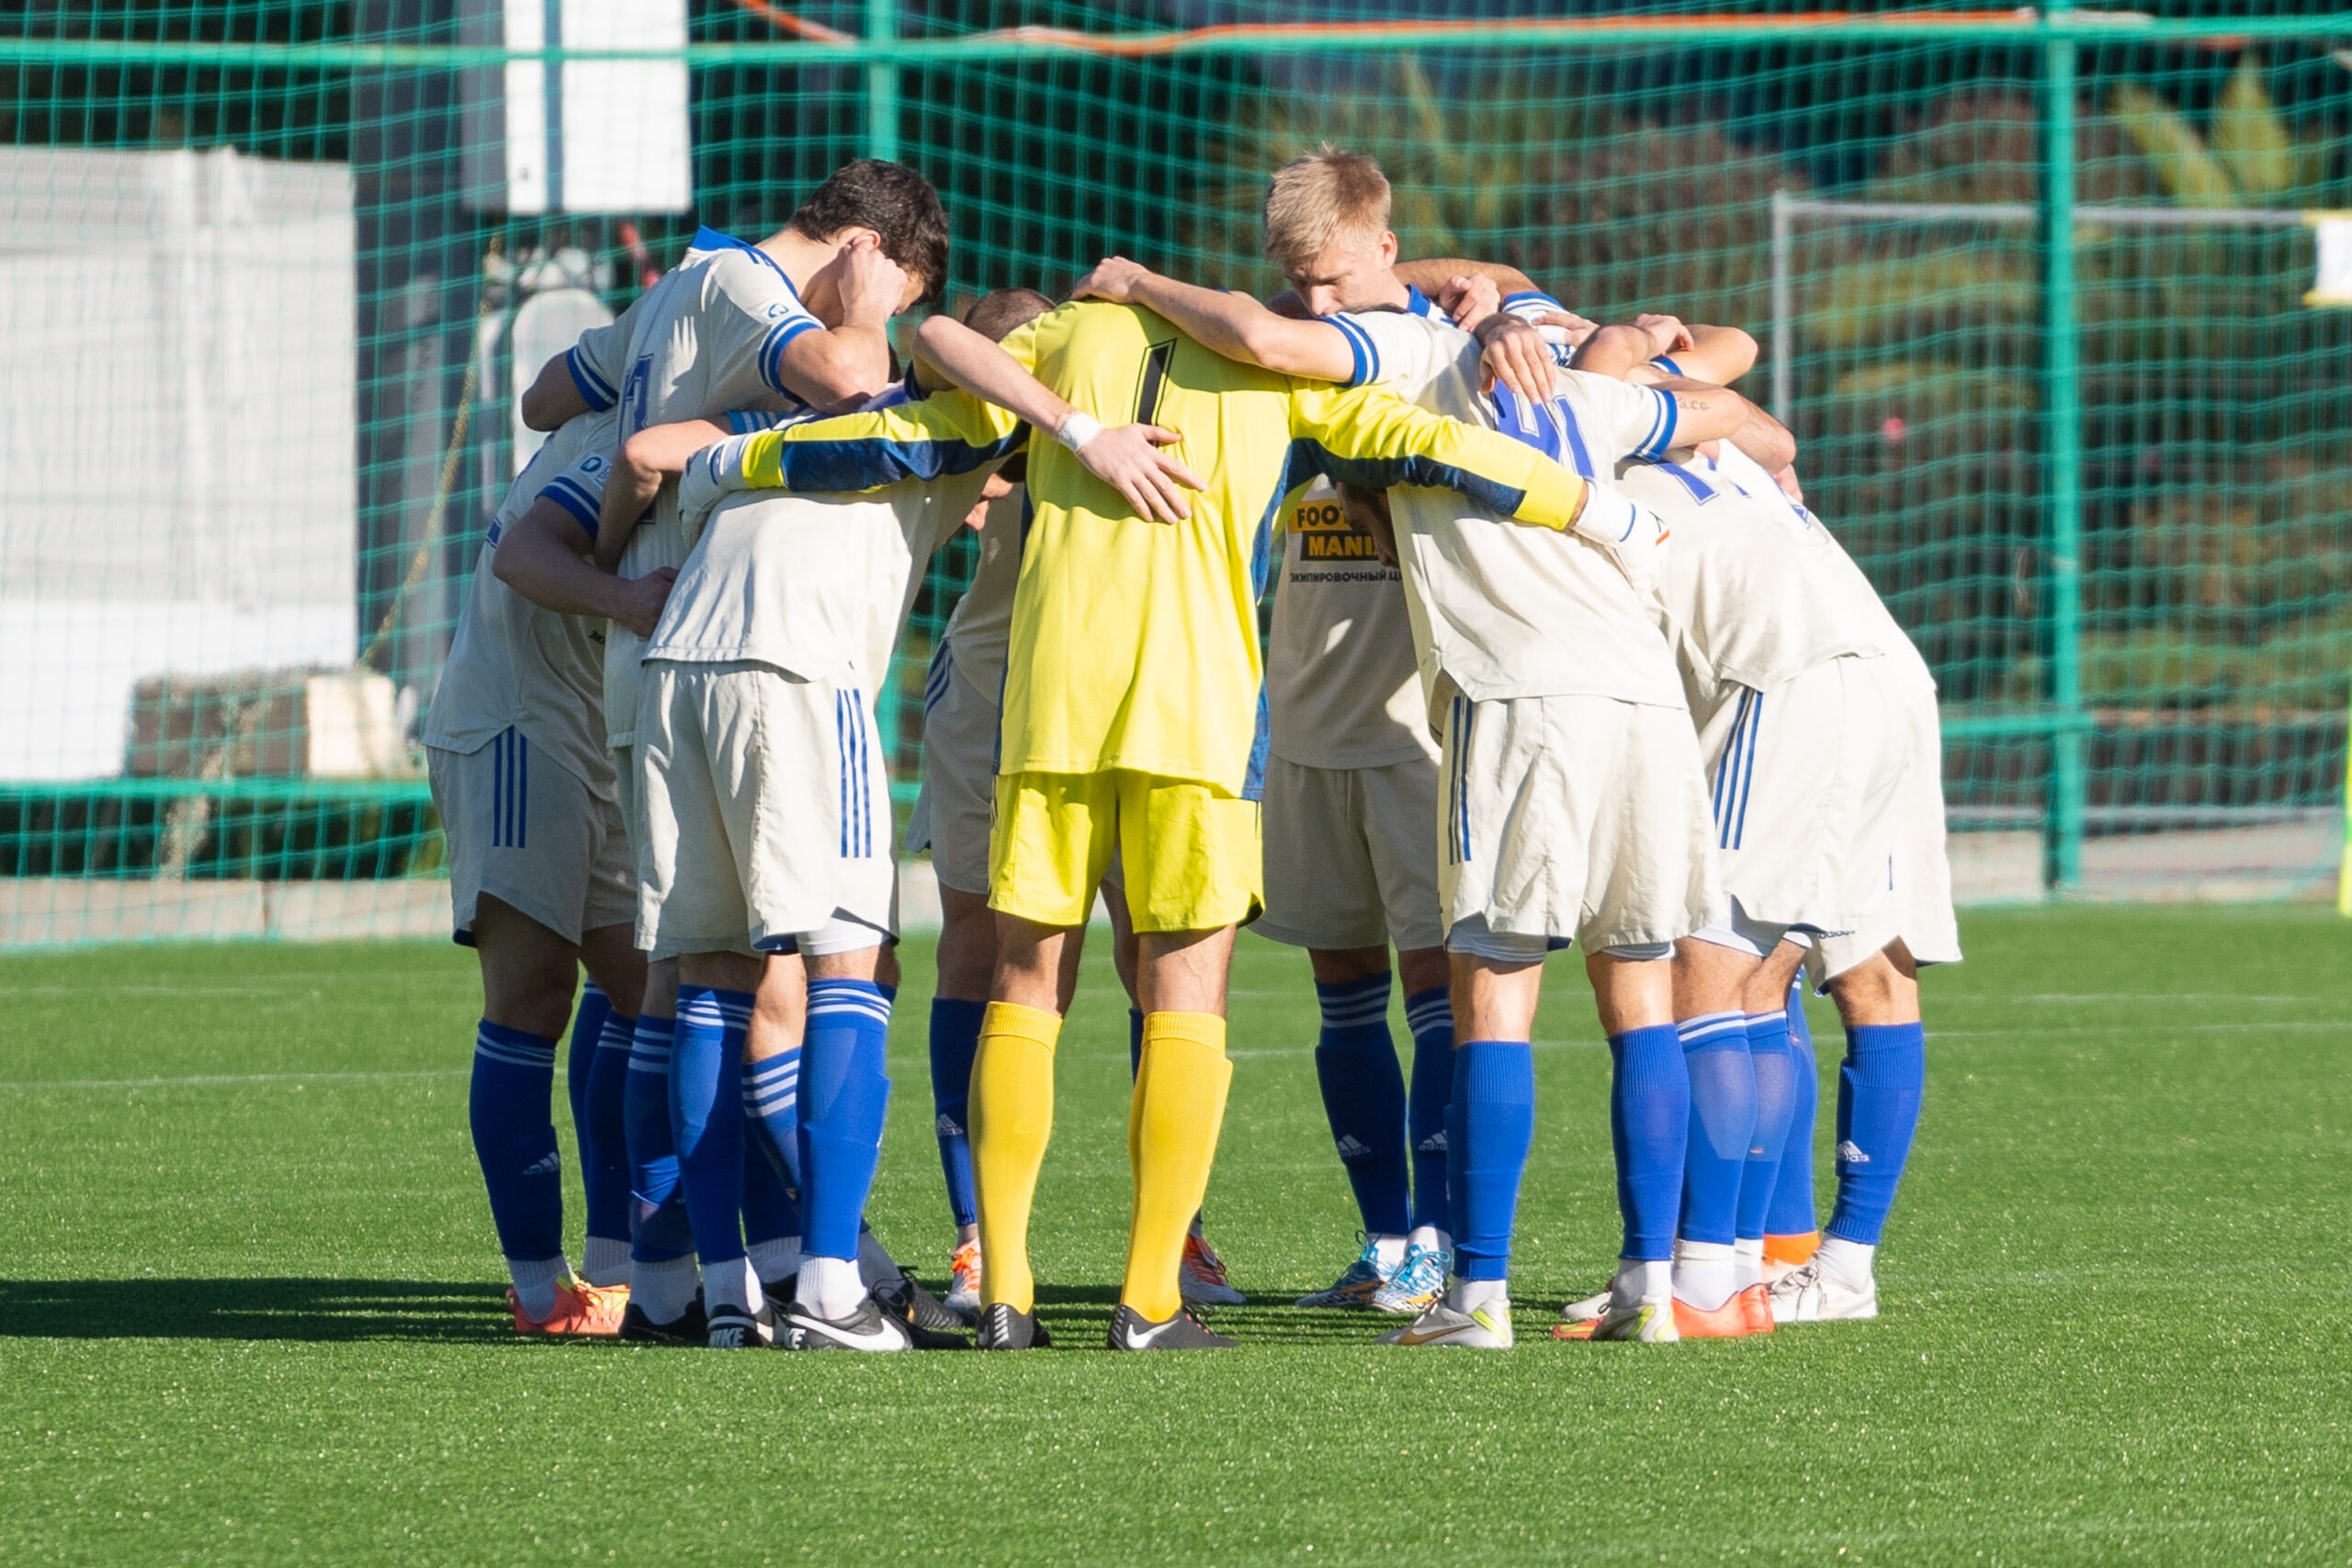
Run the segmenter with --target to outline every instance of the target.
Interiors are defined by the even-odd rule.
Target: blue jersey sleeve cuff
[[[553,501],[594,535],[598,527],[598,502],[575,482],[566,478],[558,478],[540,491],[539,498]]]
[[[795,396],[781,378],[781,362],[784,350],[797,337],[807,332],[819,329],[820,324],[814,318],[802,315],[786,319],[772,329],[763,346],[760,357],[760,373],[763,383],[772,390],[789,396]]]
[[[1661,355],[1656,356],[1649,362],[1652,367],[1670,375],[1680,377],[1685,374],[1677,362],[1668,355]]]
[[[1340,332],[1349,347],[1352,362],[1351,375],[1345,385],[1351,388],[1362,387],[1378,379],[1379,363],[1377,351],[1369,333],[1360,324],[1342,314],[1321,318],[1323,322]]]
[[[565,362],[568,372],[583,399],[593,411],[600,412],[609,411],[616,401],[616,394],[608,383],[581,358],[578,348],[566,351]]]
[[[1657,389],[1648,389],[1656,403],[1650,433],[1633,455],[1641,459],[1656,459],[1673,448],[1679,419],[1679,406],[1672,393]]]
[[[1566,313],[1564,306],[1548,294],[1536,290],[1514,293],[1504,298],[1501,303],[1502,310],[1530,321],[1548,312]]]

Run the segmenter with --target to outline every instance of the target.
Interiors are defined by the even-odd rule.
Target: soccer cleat
[[[1562,1339],[1670,1344],[1679,1340],[1672,1298],[1644,1298],[1623,1303],[1612,1301],[1600,1316],[1581,1322],[1555,1325],[1553,1337]]]
[[[1317,1308],[1354,1308],[1370,1306],[1376,1293],[1388,1281],[1395,1270],[1382,1268],[1378,1244],[1367,1239],[1361,1253],[1330,1287],[1297,1299],[1296,1306]]]
[[[664,1344],[702,1344],[707,1341],[707,1326],[701,1292],[697,1290],[695,1296],[679,1316],[665,1323],[655,1323],[634,1300],[627,1306],[618,1334],[622,1339],[633,1342]]]
[[[979,1316],[977,1348],[981,1350],[1020,1350],[1049,1348],[1052,1342],[1046,1326],[1033,1314],[1012,1307],[1009,1303],[1000,1303],[983,1307]]]
[[[1435,1304],[1442,1296],[1452,1259],[1451,1250],[1410,1246],[1396,1272],[1374,1292],[1370,1303],[1375,1310],[1394,1314],[1418,1315]]]
[[[898,1280],[878,1283],[871,1289],[874,1298],[880,1302],[885,1310],[918,1332],[938,1335],[951,1334],[967,1326],[964,1319],[920,1284],[910,1272],[902,1269]]]
[[[951,1258],[950,1289],[944,1303],[968,1325],[977,1322],[980,1308],[979,1296],[982,1280],[982,1255],[979,1242],[976,1238],[959,1245]]]
[[[766,1307],[756,1315],[741,1307],[724,1305],[707,1312],[705,1342],[709,1348],[732,1349],[763,1348],[771,1341],[771,1329]]]
[[[1590,1296],[1565,1303],[1560,1310],[1561,1318],[1571,1324],[1594,1321],[1605,1314],[1613,1296],[1613,1291],[1610,1284],[1604,1283],[1601,1289]]]
[[[1678,1337],[1685,1338],[1737,1337],[1771,1330],[1769,1301],[1760,1283],[1736,1292],[1715,1310],[1699,1309],[1678,1296],[1672,1299],[1672,1318]],[[1762,1325],[1758,1326],[1758,1310],[1762,1313]]]
[[[629,1299],[629,1289],[626,1284],[605,1287],[593,1286],[574,1275],[556,1282],[554,1303],[546,1317],[534,1320],[524,1313],[515,1292],[510,1286],[507,1298],[516,1333],[558,1336],[619,1337]]]
[[[1238,1341],[1209,1330],[1184,1306],[1165,1321],[1154,1323],[1124,1303],[1117,1307],[1108,1331],[1108,1348],[1116,1351],[1141,1351],[1237,1348]]]
[[[915,1348],[914,1332],[908,1324],[887,1309],[879,1298],[870,1294],[850,1314],[842,1319],[826,1319],[797,1302],[786,1307],[775,1340],[777,1348],[795,1350],[845,1350],[873,1353],[902,1351]]]
[[[1464,1313],[1440,1301],[1428,1308],[1409,1325],[1379,1337],[1377,1344],[1405,1347],[1431,1347],[1504,1350],[1513,1348],[1514,1342],[1508,1303],[1498,1299]]]
[[[1815,1262],[1807,1262],[1770,1287],[1770,1310],[1776,1324],[1804,1323],[1872,1319],[1878,1314],[1874,1281],[1859,1291],[1832,1277]]]
[[[1189,1305],[1245,1305],[1248,1299],[1229,1283],[1223,1262],[1204,1237],[1196,1233],[1187,1233],[1180,1271],[1181,1298]]]

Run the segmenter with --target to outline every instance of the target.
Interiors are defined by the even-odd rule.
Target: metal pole
[[[2058,724],[2052,739],[2045,878],[2052,891],[2067,892],[2079,886],[2085,804],[2084,714],[2081,683],[2081,417],[2074,250],[2075,113],[2076,44],[2071,38],[2052,38],[2045,43],[2042,193],[2045,254],[2045,397],[2049,446],[2045,500],[2050,570],[2052,674],[2051,695]]]
[[[865,67],[867,102],[865,155],[876,160],[893,161],[899,159],[899,66],[894,58],[871,61]],[[897,0],[865,0],[865,38],[870,43],[895,40],[897,33]]]
[[[1771,413],[1785,424],[1791,420],[1792,313],[1790,272],[1793,216],[1790,198],[1784,190],[1775,189],[1771,202]]]

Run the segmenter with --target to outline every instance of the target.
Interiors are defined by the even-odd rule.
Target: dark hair
[[[879,235],[882,253],[922,283],[922,299],[936,300],[944,287],[949,241],[946,218],[937,192],[922,175],[903,164],[861,159],[845,164],[828,178],[790,218],[787,227],[806,239],[823,242],[849,228],[869,228]]]
[[[999,342],[1023,324],[1054,310],[1053,302],[1041,292],[1024,288],[1012,288],[992,291],[973,303],[961,318],[964,326]]]

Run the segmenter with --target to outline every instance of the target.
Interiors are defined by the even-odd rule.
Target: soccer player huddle
[[[1195,1308],[1239,1302],[1199,1223],[1228,1091],[1227,978],[1239,926],[1307,951],[1322,1020],[1314,1068],[1364,1239],[1334,1283],[1298,1304],[1396,1314],[1389,1346],[1510,1348],[1510,1240],[1535,1129],[1532,1032],[1546,955],[1579,944],[1612,1062],[1610,1123],[1624,1239],[1607,1285],[1562,1309],[1556,1337],[1656,1343],[1876,1314],[1873,1256],[1914,1136],[1925,1069],[1917,966],[1955,960],[1934,682],[1864,576],[1803,501],[1791,434],[1732,388],[1756,357],[1747,333],[1659,313],[1596,327],[1501,265],[1397,258],[1387,183],[1371,159],[1326,148],[1272,176],[1263,244],[1291,287],[1271,305],[1105,260],[1061,303],[1016,288],[922,321],[899,365],[890,319],[942,294],[949,246],[938,195],[901,164],[847,164],[757,245],[703,230],[679,265],[538,374],[522,412],[549,436],[499,509],[425,731],[460,940],[477,948],[484,981],[469,1113],[520,1330],[737,1348],[1012,1350],[1046,1345],[1025,1241],[1053,1122],[1055,1050],[1098,898],[1130,1000],[1132,1224],[1111,1349],[1228,1348]],[[931,851],[943,909],[928,1052],[941,1161],[957,1235],[944,1299],[915,1282],[865,1223],[889,1100],[899,854],[876,702],[930,556],[972,527],[980,563],[931,660],[910,847]],[[1815,1228],[1815,1065],[1798,998],[1808,976],[1843,1021],[1834,1213]],[[580,1267],[565,1256],[552,1075],[569,1025],[568,1081],[589,1211]],[[1398,984],[1414,1051],[1407,1071],[1387,1023]]]

